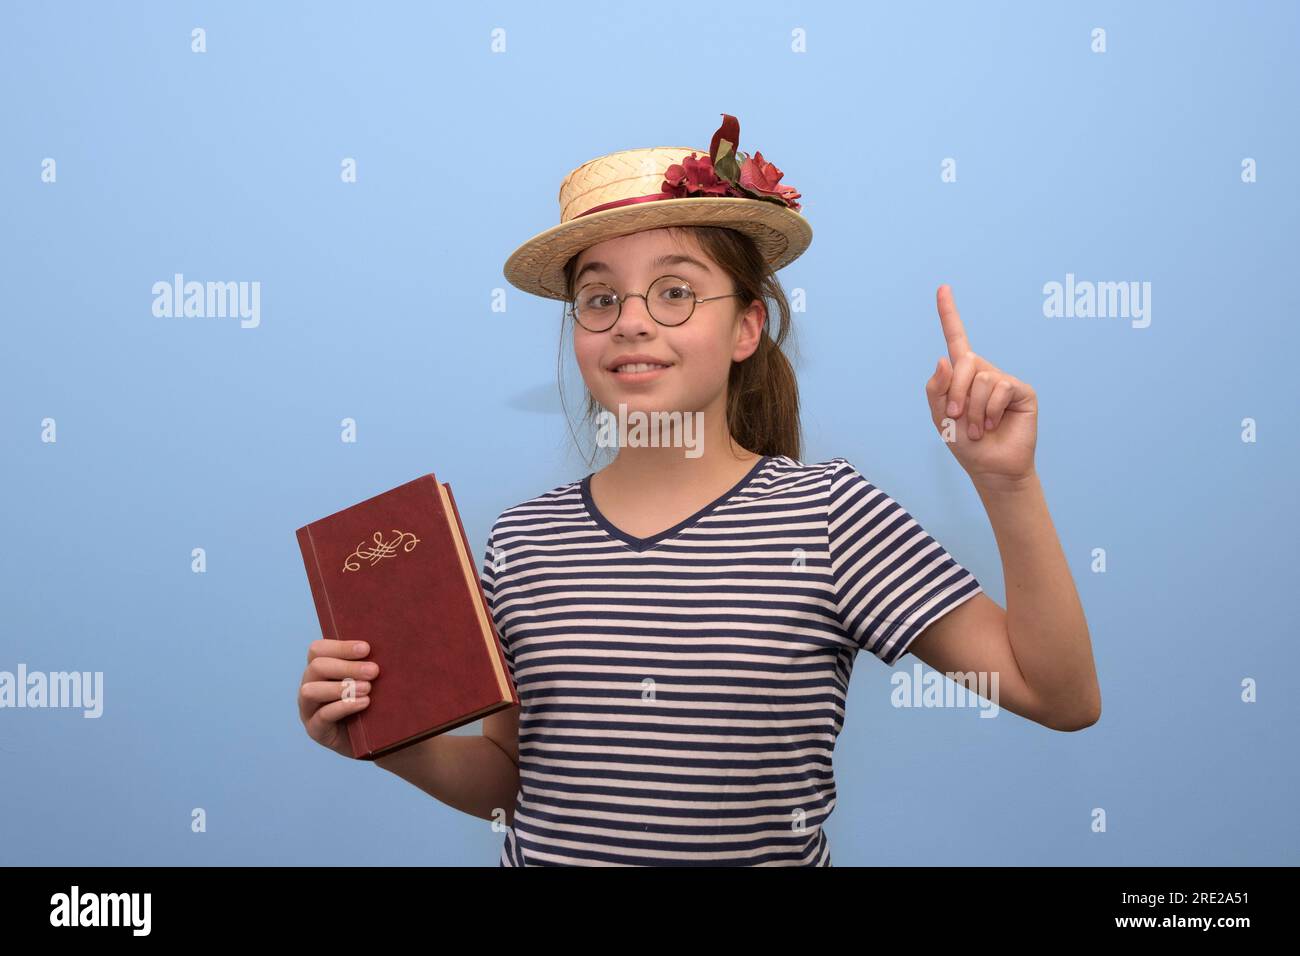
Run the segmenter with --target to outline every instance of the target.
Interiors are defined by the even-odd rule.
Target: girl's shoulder
[[[818,502],[829,511],[836,500],[846,491],[871,485],[853,464],[841,456],[813,462],[807,462],[785,455],[768,455],[755,474],[736,494],[735,506],[740,507],[761,500],[784,506],[805,508]]]
[[[492,525],[489,539],[497,537],[498,533],[566,518],[571,520],[583,510],[581,490],[583,479],[579,478],[552,487],[538,494],[509,506],[500,512]]]
[[[847,458],[838,456],[815,462],[807,463],[785,456],[775,456],[770,459],[764,484],[773,494],[793,490],[805,495],[813,494],[819,498],[829,513],[838,512],[846,501],[887,496],[881,488]]]
[[[829,483],[841,483],[847,479],[866,480],[860,471],[847,459],[839,456],[815,462],[807,463],[788,456],[770,456],[765,469],[773,480],[783,479]]]
[[[806,474],[831,475],[836,474],[845,469],[857,470],[845,457],[835,457],[816,462],[807,463],[788,456],[769,456],[769,463],[779,470],[802,472]]]

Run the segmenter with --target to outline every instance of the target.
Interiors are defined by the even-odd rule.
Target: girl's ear
[[[746,310],[737,316],[737,330],[732,359],[737,362],[744,361],[757,351],[764,329],[766,317],[766,307],[761,301],[755,300]]]

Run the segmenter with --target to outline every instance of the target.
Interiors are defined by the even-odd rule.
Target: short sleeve
[[[983,590],[975,577],[961,565],[899,504],[874,485],[845,459],[832,459],[836,466],[832,473],[827,504],[827,534],[837,613],[848,637],[892,667],[927,626]]]
[[[496,631],[499,637],[512,682],[515,682],[515,663],[513,653],[505,630],[502,626],[502,619],[498,609],[497,592],[500,583],[499,577],[505,565],[504,554],[497,549],[496,540],[496,530],[495,525],[489,535],[480,576],[480,581]]]

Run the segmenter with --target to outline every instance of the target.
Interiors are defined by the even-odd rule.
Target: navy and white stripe
[[[502,848],[499,865],[831,865],[823,824],[837,802],[831,754],[844,720],[847,685],[859,649],[892,666],[927,625],[982,590],[978,582],[897,503],[840,457],[811,465],[774,455],[762,458],[736,486],[699,512],[650,539],[623,534],[598,511],[590,496],[588,476],[506,509],[493,524],[481,578],[521,700],[519,739],[520,781],[514,820]]]

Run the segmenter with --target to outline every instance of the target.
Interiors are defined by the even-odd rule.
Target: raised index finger
[[[970,347],[963,325],[956,307],[950,286],[944,284],[939,287],[937,295],[937,305],[943,331],[947,344],[951,362],[955,365],[958,358],[970,351]]]

